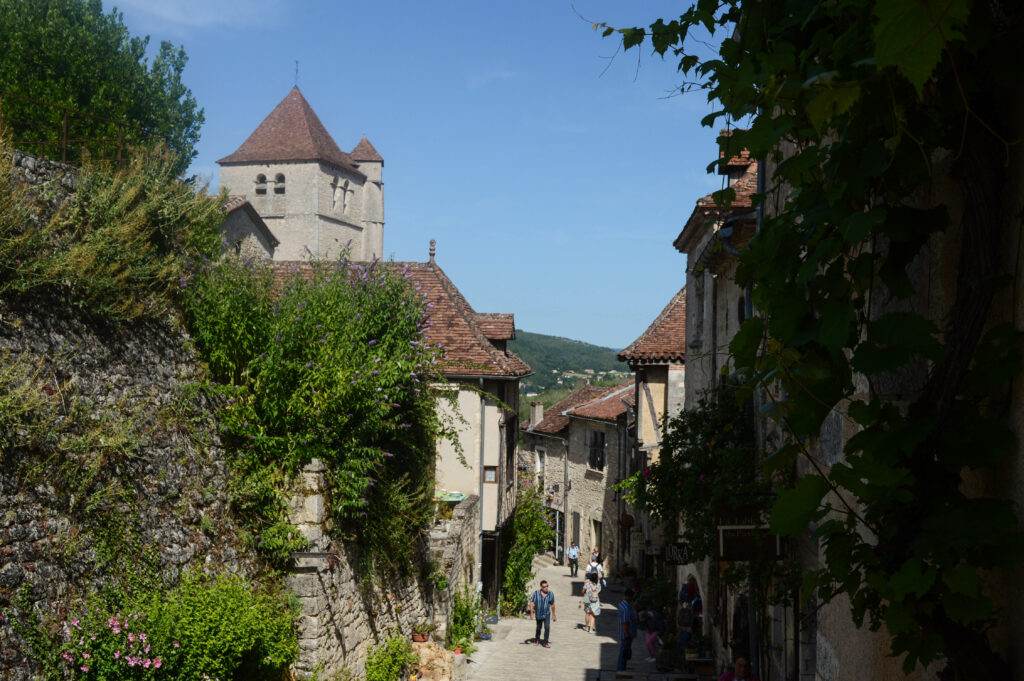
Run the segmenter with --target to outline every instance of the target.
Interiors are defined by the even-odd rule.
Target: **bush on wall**
[[[430,520],[436,438],[452,435],[435,408],[439,395],[428,386],[442,379],[436,369],[439,350],[426,344],[424,336],[428,320],[425,300],[400,273],[385,265],[314,262],[307,267],[277,274],[283,280],[271,291],[275,273],[263,265],[229,260],[201,267],[184,288],[184,299],[196,340],[218,380],[225,382],[226,406],[223,416],[233,469],[233,504],[248,520],[262,547],[281,560],[297,547],[297,537],[288,531],[286,499],[288,480],[315,457],[326,464],[330,515],[336,536],[357,541],[363,568],[407,574],[413,565],[409,558],[421,531]]]

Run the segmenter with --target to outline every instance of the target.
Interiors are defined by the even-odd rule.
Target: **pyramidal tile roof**
[[[686,354],[686,290],[684,286],[679,292],[675,294],[659,315],[639,338],[618,354],[618,360],[634,363],[684,362]]]
[[[356,161],[362,161],[379,162],[383,163],[383,159],[374,147],[364,135],[360,141],[352,151],[349,156]]]
[[[322,161],[341,169],[365,177],[358,169],[356,161],[339,148],[296,85],[288,94],[268,115],[235,152],[218,160],[217,164],[294,161]]]

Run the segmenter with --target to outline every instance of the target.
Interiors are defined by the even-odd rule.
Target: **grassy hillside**
[[[627,364],[616,360],[617,350],[559,337],[516,330],[517,339],[509,342],[509,347],[533,368],[535,374],[521,381],[521,396],[530,393],[542,393],[541,400],[547,402],[562,398],[572,387],[586,383],[613,385],[626,379],[629,374]]]
[[[524,331],[516,329],[516,340],[509,342],[509,348],[531,365],[536,375],[551,374],[553,369],[559,372],[591,370],[597,371],[625,370],[626,364],[615,360],[618,350],[598,346],[575,340]]]

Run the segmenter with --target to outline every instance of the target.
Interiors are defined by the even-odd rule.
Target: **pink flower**
[[[120,658],[122,653],[121,651],[116,651],[114,654],[114,659],[116,660]]]
[[[148,669],[151,665],[151,659],[147,658],[143,661],[142,665],[143,667]]]
[[[128,638],[129,642],[134,642],[135,640],[135,634],[130,632],[128,635]]]
[[[643,472],[642,474],[645,479],[647,479],[651,477],[651,470],[650,468],[646,468]]]
[[[91,654],[87,652],[83,652],[82,655],[83,659],[87,659],[91,658]]]
[[[153,662],[154,669],[155,668],[159,668],[162,666],[162,662],[161,658],[157,657]]]
[[[89,666],[87,665],[83,665],[79,668],[84,672],[88,672],[89,670]]]
[[[176,641],[172,643],[172,644],[174,648],[179,648],[180,646],[179,642]]]

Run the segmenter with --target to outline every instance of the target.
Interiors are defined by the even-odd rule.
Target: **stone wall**
[[[186,388],[202,374],[186,337],[169,322],[142,322],[129,329],[112,329],[55,298],[5,296],[0,301],[0,367],[26,366],[34,375],[28,388],[60,396],[63,415],[77,409],[96,428],[111,428],[127,438],[125,446],[105,453],[102,438],[89,451],[48,457],[11,446],[0,451],[0,612],[9,614],[0,623],[0,678],[25,681],[38,672],[9,618],[13,602],[24,592],[41,616],[57,614],[77,597],[110,583],[109,553],[122,556],[156,546],[162,579],[173,584],[187,565],[255,574],[260,570],[255,555],[239,546],[237,529],[228,513],[227,469],[209,406],[201,395]],[[74,471],[88,469],[93,477],[85,482]]]
[[[0,679],[26,681],[40,674],[29,647],[11,623],[16,603],[23,595],[44,619],[62,613],[77,597],[111,584],[110,553],[131,561],[146,549],[155,549],[161,580],[174,585],[185,568],[238,572],[256,578],[267,570],[253,550],[239,540],[243,535],[229,512],[227,464],[214,417],[216,407],[195,386],[204,379],[202,366],[179,320],[168,318],[114,328],[53,296],[0,294],[0,376],[13,367],[22,368],[28,390],[60,401],[62,415],[77,408],[83,421],[126,437],[122,447],[107,453],[103,439],[77,453],[48,458],[28,448],[4,446],[3,418],[0,422]],[[344,552],[323,533],[322,471],[313,466],[304,474],[296,498],[296,521],[311,543],[310,551],[294,556],[295,569],[286,581],[303,603],[304,612],[298,624],[303,656],[294,671],[298,677],[344,669],[361,670],[368,648],[396,631],[408,633],[413,623],[430,618],[446,621],[453,590],[464,584],[467,562],[473,575],[478,505],[473,498],[460,504],[448,526],[410,549],[409,560],[417,563],[427,556],[438,556],[449,571],[449,593],[438,595],[427,583],[427,564],[415,566],[416,578],[364,589]],[[72,195],[78,176],[73,168],[18,153],[14,158],[15,173],[36,187],[39,194],[53,209]],[[87,463],[92,479],[69,486],[62,472]]]
[[[455,506],[451,520],[437,521],[429,534],[429,555],[434,569],[447,576],[448,588],[443,590],[433,589],[431,605],[433,609],[430,620],[439,627],[433,634],[434,640],[445,641],[448,623],[456,592],[469,586],[475,589],[476,583],[480,578],[478,562],[479,540],[479,518],[480,508],[479,497],[472,495]]]
[[[434,639],[444,642],[455,592],[472,581],[475,570],[479,500],[470,496],[456,506],[451,519],[436,521],[424,546],[410,547],[410,556],[430,556],[419,572],[407,580],[397,578],[381,584],[360,583],[345,552],[334,544],[324,528],[327,519],[324,495],[324,466],[315,459],[303,472],[299,487],[291,499],[292,521],[310,543],[308,551],[294,555],[294,567],[286,579],[287,588],[302,602],[302,615],[299,622],[300,658],[294,667],[297,677],[328,676],[344,669],[358,674],[362,672],[370,647],[394,634],[409,635],[419,621],[437,624]],[[431,569],[447,576],[448,587],[444,590],[433,588]]]

